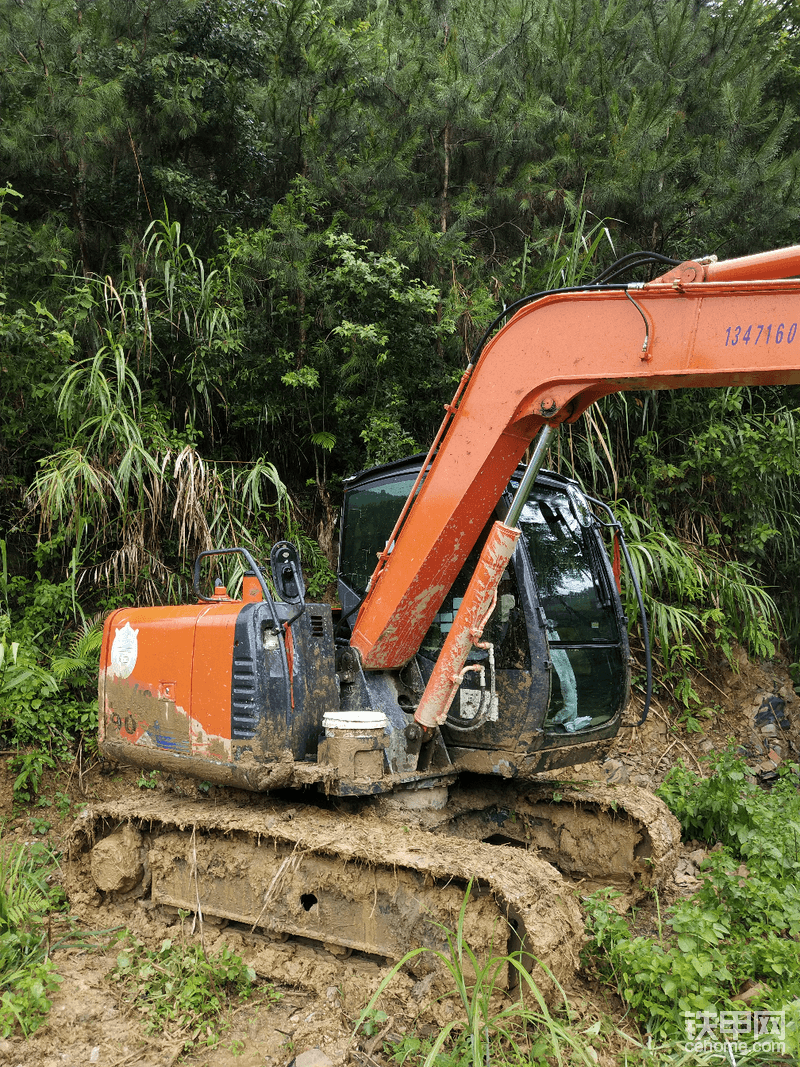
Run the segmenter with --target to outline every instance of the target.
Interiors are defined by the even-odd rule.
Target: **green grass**
[[[498,1067],[517,1065],[528,1067],[596,1067],[598,1061],[593,1051],[597,1030],[580,1031],[563,990],[553,976],[549,975],[559,993],[559,1006],[552,1011],[525,964],[531,957],[523,952],[491,955],[486,960],[480,960],[464,938],[464,916],[470,893],[471,885],[465,894],[455,931],[442,927],[447,943],[447,951],[420,947],[407,953],[388,973],[358,1019],[353,1033],[371,1036],[376,1030],[380,1015],[376,1006],[397,973],[410,961],[421,954],[432,955],[453,986],[447,996],[455,1007],[454,1017],[435,1035],[427,1037],[409,1034],[384,1051],[395,1063],[418,1067],[482,1067],[490,1063]],[[514,979],[512,993],[505,988],[506,974]]]
[[[55,855],[41,843],[17,844],[0,837],[0,1035],[7,1038],[18,1028],[26,1037],[44,1022],[50,1007],[52,994],[59,982],[51,960],[46,915],[61,903],[60,891],[51,887],[49,879],[57,867]]]
[[[188,1048],[198,1042],[215,1046],[222,1030],[227,1028],[225,1014],[235,999],[248,998],[256,992],[256,972],[226,946],[211,956],[199,945],[164,940],[157,949],[150,949],[130,934],[126,934],[110,978],[125,988],[127,998],[142,1016],[148,1033],[168,1031]],[[261,999],[278,1000],[281,995],[271,984],[259,988]]]

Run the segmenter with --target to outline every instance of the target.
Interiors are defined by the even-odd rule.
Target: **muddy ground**
[[[397,975],[380,1006],[387,1015],[374,1035],[352,1037],[354,1022],[386,973],[379,961],[352,956],[344,960],[309,944],[273,941],[230,928],[220,930],[204,923],[202,935],[208,953],[228,944],[263,976],[253,999],[235,1003],[219,1026],[197,1035],[191,1049],[184,1051],[187,1035],[165,1029],[148,1034],[139,1013],[109,976],[120,948],[108,931],[123,924],[147,945],[155,948],[165,939],[199,939],[200,932],[192,922],[135,901],[121,908],[93,903],[88,895],[73,908],[79,930],[93,933],[94,946],[57,949],[53,957],[62,980],[47,1023],[26,1040],[18,1036],[0,1041],[0,1063],[25,1067],[166,1067],[177,1062],[214,1067],[286,1067],[299,1057],[298,1067],[326,1067],[330,1064],[382,1067],[388,1063],[383,1046],[405,1033],[432,1034],[454,1016],[453,1002],[432,1000],[430,990],[410,976]],[[735,673],[722,661],[695,683],[708,714],[700,717],[704,732],[686,732],[665,702],[656,699],[646,725],[622,731],[608,760],[576,769],[574,775],[655,788],[679,760],[698,771],[709,752],[723,750],[732,740],[740,747],[754,775],[767,785],[779,761],[797,761],[800,744],[800,708],[783,660],[754,665],[742,653]],[[77,765],[43,783],[43,804],[16,809],[12,802],[13,777],[6,757],[0,760],[0,813],[4,838],[24,842],[46,838],[58,850],[81,806],[93,800],[112,799],[137,786],[139,772],[100,773],[99,764]],[[602,1016],[635,1032],[614,995],[579,975],[567,988],[577,1027],[582,1030]],[[668,895],[692,892],[697,871],[691,856],[697,843],[685,843]],[[614,1041],[597,1042],[598,1064],[609,1067],[616,1062]],[[61,930],[54,924],[53,940]]]

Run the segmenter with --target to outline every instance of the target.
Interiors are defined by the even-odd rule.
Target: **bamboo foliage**
[[[190,398],[183,414],[188,433],[180,434],[171,428],[167,411],[151,396],[145,404],[139,375],[158,359],[168,376],[175,367],[163,353],[166,344],[189,344],[189,394],[201,397],[204,425],[213,433],[212,392],[224,400],[223,390],[199,364],[214,345],[237,351],[235,288],[203,263],[181,239],[180,225],[168,221],[151,225],[142,244],[152,275],[142,280],[132,268],[118,286],[109,278],[89,277],[81,281],[75,295],[90,312],[83,327],[90,354],[70,365],[57,385],[57,414],[63,430],[64,445],[41,459],[27,499],[39,517],[40,538],[62,537],[70,557],[74,589],[84,582],[131,589],[148,602],[158,602],[171,590],[197,552],[221,545],[242,545],[261,552],[280,526],[292,522],[293,504],[275,466],[263,456],[248,462],[205,460],[196,444],[198,409]]]
[[[583,193],[578,202],[565,215],[551,247],[551,252],[545,268],[542,273],[541,288],[547,290],[574,286],[589,282],[596,271],[598,262],[605,261],[609,252],[612,260],[617,258],[610,227],[619,220],[611,219],[597,219],[584,206]],[[573,218],[572,232],[566,232],[569,215]]]
[[[698,651],[716,643],[731,658],[733,641],[739,641],[757,656],[773,656],[780,636],[781,622],[775,601],[761,583],[753,568],[740,561],[726,560],[709,548],[683,541],[636,515],[625,504],[617,503],[616,511],[625,531],[634,571],[644,594],[653,637],[667,665],[696,660]],[[632,588],[627,588],[626,611],[635,618],[636,607]]]
[[[294,507],[274,465],[262,457],[245,466],[206,461],[191,445],[177,453],[145,453],[147,461],[134,475],[112,456],[107,467],[75,448],[48,457],[30,490],[30,501],[40,516],[40,534],[47,539],[58,531],[74,545],[76,582],[130,589],[149,602],[158,603],[174,591],[175,580],[188,574],[188,568],[198,552],[221,546],[242,545],[259,555],[292,519]]]
[[[172,517],[177,529],[179,553],[185,555],[195,548],[203,550],[222,543],[251,544],[250,524],[254,518],[273,510],[277,524],[288,525],[293,517],[291,501],[274,465],[261,457],[238,470],[232,466],[204,461],[193,447],[186,446],[175,458],[172,470],[175,490]],[[269,501],[270,487],[274,494],[274,500]]]
[[[152,274],[147,288],[140,282],[141,300],[140,316],[145,312],[150,323],[150,305],[159,309],[160,317],[168,329],[170,349],[179,341],[181,348],[181,372],[189,384],[187,415],[193,423],[198,423],[200,412],[195,403],[196,397],[202,401],[202,415],[213,439],[215,431],[214,407],[217,403],[227,406],[227,397],[218,380],[219,357],[230,358],[240,351],[239,322],[242,316],[242,295],[229,262],[217,268],[208,268],[206,264],[183,239],[180,223],[169,219],[167,211],[163,220],[154,220],[146,230],[141,245],[145,261],[151,265]]]
[[[126,456],[111,455],[104,464],[99,457],[73,447],[48,457],[30,490],[30,501],[40,516],[40,534],[47,539],[59,531],[74,545],[76,582],[132,589],[152,604],[164,599],[198,552],[221,546],[242,545],[259,554],[292,521],[294,508],[275,467],[261,456],[248,466],[206,461],[193,447],[186,445],[178,454],[142,452],[146,461],[135,469],[125,463]]]

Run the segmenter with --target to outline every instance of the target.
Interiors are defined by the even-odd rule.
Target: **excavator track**
[[[500,844],[512,844],[535,850],[539,856],[554,865],[584,896],[600,888],[613,887],[632,903],[666,882],[674,871],[680,849],[680,824],[660,799],[647,790],[635,786],[602,784],[596,782],[541,778],[481,790],[464,780],[451,789],[447,807],[440,812],[427,814],[426,826],[436,833]]]
[[[446,932],[457,929],[463,906],[462,936],[479,960],[520,950],[546,995],[575,971],[584,927],[572,890],[551,865],[531,852],[434,833],[387,819],[369,806],[355,815],[265,797],[217,803],[161,794],[132,793],[118,800],[93,804],[73,826],[70,885],[86,885],[88,876],[106,897],[117,901],[150,894],[153,904],[199,913],[204,917],[232,921],[280,938],[312,939],[339,956],[355,951],[395,962],[415,947],[429,947],[409,960],[406,968],[418,979],[436,970],[437,953],[447,948]]]

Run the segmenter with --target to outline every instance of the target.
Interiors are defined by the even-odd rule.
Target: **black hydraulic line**
[[[490,721],[489,716],[491,708],[484,710],[479,710],[473,719],[469,720],[467,724],[461,724],[457,725],[451,718],[451,712],[448,711],[444,724],[448,729],[458,733],[468,733],[478,729]],[[491,697],[487,691],[489,702],[491,704]]]
[[[658,253],[640,251],[626,254],[601,272],[594,281],[595,284],[609,281],[625,271],[631,270],[641,266],[647,266],[656,264],[667,266],[677,266],[682,262]]]
[[[642,593],[635,575],[625,539],[620,533],[619,540],[634,587],[639,608],[645,652],[646,668],[646,691],[644,705],[641,718],[631,726],[636,727],[643,725],[647,718],[652,700],[652,666],[651,651],[647,618],[644,607]]]
[[[552,289],[540,291],[520,298],[508,305],[489,325],[478,343],[473,350],[470,360],[472,366],[476,365],[485,346],[496,329],[506,318],[518,310],[545,297],[552,295],[575,294],[590,291],[625,291],[628,283],[621,283],[602,285],[587,283],[586,285]]]
[[[655,263],[660,265],[677,266],[681,262],[657,253],[635,252],[623,257],[607,268],[594,280],[583,285],[545,290],[524,296],[509,304],[490,324],[473,350],[470,364],[475,365],[494,330],[510,315],[524,306],[550,295],[577,293],[589,291],[625,291],[630,283],[607,283],[606,279],[637,267]]]
[[[337,622],[334,632],[334,640],[341,635],[343,624],[347,622],[355,612],[359,610],[363,602],[363,596],[351,610],[344,615],[341,616]]]

